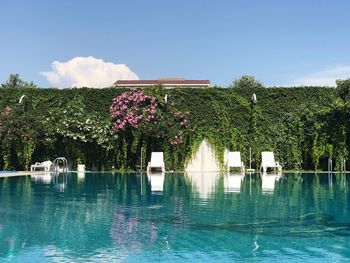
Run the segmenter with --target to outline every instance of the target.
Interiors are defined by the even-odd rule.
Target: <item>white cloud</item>
[[[136,80],[140,78],[124,64],[116,64],[108,62],[90,56],[88,57],[76,57],[66,62],[53,61],[51,65],[53,71],[44,72],[40,72],[41,75],[45,76],[47,80],[52,86],[60,88],[75,87],[88,87],[101,88],[111,86],[116,80]]]
[[[290,86],[288,87],[295,86],[324,86],[335,87],[336,85],[336,80],[339,79],[346,79],[350,77],[350,66],[336,66],[336,67],[316,72],[311,73],[303,76],[298,77],[292,81],[288,84],[281,86]]]

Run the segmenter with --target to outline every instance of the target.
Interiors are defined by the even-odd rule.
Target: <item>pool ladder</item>
[[[332,173],[333,169],[333,165],[332,160],[330,157],[328,160],[328,173]]]
[[[346,171],[346,159],[343,159],[341,163],[341,168],[340,168],[342,173],[345,173]]]
[[[344,160],[341,160],[340,167],[340,171],[341,173],[345,173],[346,171],[346,159],[342,159]],[[328,173],[332,173],[333,171],[333,162],[331,158],[329,158],[328,161]]]
[[[138,165],[136,165],[136,170],[142,174],[142,173],[144,170],[143,157],[143,153],[142,155],[143,151],[143,147],[141,147],[140,154],[140,164]]]
[[[66,158],[64,157],[59,157],[54,160],[54,173],[57,174],[60,172],[67,173],[68,171],[68,163]],[[60,166],[59,168],[60,162],[62,165],[62,170],[60,170]]]

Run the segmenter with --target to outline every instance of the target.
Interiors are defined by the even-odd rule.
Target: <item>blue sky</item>
[[[96,72],[105,68],[105,62],[116,64],[126,64],[126,67],[111,67],[110,73],[96,74],[92,77],[97,81],[100,75],[105,78],[124,78],[131,76],[142,79],[153,79],[161,77],[183,77],[189,79],[209,79],[215,84],[226,86],[241,75],[250,74],[267,85],[291,85],[312,84],[329,85],[336,78],[350,78],[350,1],[344,0],[325,1],[321,0],[264,0],[170,1],[163,0],[133,1],[74,1],[70,0],[50,1],[29,1],[5,0],[0,3],[0,83],[5,82],[10,73],[19,73],[22,79],[31,81],[43,87],[80,84],[71,78],[84,78],[85,74],[92,76],[95,61],[98,65]],[[91,57],[86,66],[84,58]],[[80,56],[81,60],[72,60]],[[39,72],[52,72],[47,74]]]

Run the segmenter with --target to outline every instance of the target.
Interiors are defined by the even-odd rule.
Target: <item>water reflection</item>
[[[332,188],[333,184],[333,173],[332,172],[328,172],[328,185],[330,189]]]
[[[163,193],[164,183],[165,173],[154,173],[149,172],[148,174],[147,172],[147,177],[151,186],[151,192],[155,194],[161,194]]]
[[[341,173],[340,176],[340,187],[342,188],[346,188],[347,186],[346,174],[345,173]]]
[[[234,192],[239,193],[241,189],[241,185],[245,175],[245,173],[241,173],[237,174],[233,173],[227,173],[224,177],[224,191],[228,193],[230,192]]]
[[[215,193],[215,189],[217,182],[220,177],[220,172],[187,172],[185,175],[186,177],[199,194],[199,197],[205,199],[209,197]]]
[[[57,174],[48,172],[43,172],[41,173],[32,174],[30,175],[31,181],[32,181],[38,184],[42,183],[43,184],[53,184],[54,188],[60,192],[64,192],[66,190],[69,179],[69,178],[73,176],[72,174],[65,173],[61,173]],[[78,172],[77,175],[77,179],[79,182],[83,182],[85,178],[85,172]]]
[[[68,174],[66,173],[62,173],[60,174],[53,174],[53,179],[54,187],[57,191],[62,192],[64,192],[66,189],[68,182]]]
[[[142,210],[138,209],[134,209],[125,207],[118,207],[114,215],[111,228],[110,235],[115,245],[124,249],[136,251],[141,250],[146,246],[150,246],[158,239],[157,226],[152,220],[142,221]],[[147,242],[144,242],[146,238]]]
[[[282,177],[282,173],[281,172],[274,174],[267,174],[266,172],[259,174],[261,175],[262,185],[262,192],[265,193],[273,193],[275,186],[276,182]]]
[[[333,174],[331,179],[332,187],[327,173],[319,174],[304,174],[296,173],[280,174],[236,174],[204,173],[174,174],[99,174],[91,173],[80,182],[77,174],[63,175],[51,181],[52,187],[34,177],[0,178],[0,262],[13,256],[15,262],[20,261],[18,255],[49,247],[54,247],[61,251],[73,262],[84,261],[84,255],[98,255],[99,251],[111,255],[130,255],[125,261],[133,261],[135,255],[140,257],[141,261],[147,261],[144,255],[150,255],[150,261],[157,260],[161,254],[169,262],[173,258],[166,258],[169,252],[173,255],[186,251],[192,256],[194,252],[215,256],[219,250],[222,262],[243,261],[238,255],[251,256],[254,248],[258,262],[266,251],[273,251],[277,254],[274,259],[284,257],[287,252],[281,248],[281,244],[291,250],[301,251],[308,257],[308,246],[318,247],[322,243],[322,249],[332,251],[336,246],[339,253],[350,258],[350,215],[348,174]],[[50,260],[55,261],[57,256],[50,254]],[[37,258],[33,258],[32,262],[41,262]]]
[[[52,181],[52,174],[48,172],[44,172],[41,174],[34,174],[30,175],[32,181],[37,183],[50,184]]]
[[[85,171],[78,171],[77,173],[77,177],[78,181],[83,182],[85,179]]]

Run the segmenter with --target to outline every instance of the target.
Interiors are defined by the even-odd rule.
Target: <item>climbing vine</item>
[[[250,147],[252,151],[253,168],[260,165],[260,152],[268,150],[274,151],[277,159],[288,169],[325,169],[328,157],[334,159],[337,168],[342,159],[349,159],[350,142],[349,118],[350,114],[348,81],[342,81],[337,89],[317,87],[287,88],[264,88],[250,87],[226,89],[217,88],[205,89],[175,89],[167,90],[161,87],[142,89],[121,89],[117,88],[95,89],[30,89],[0,88],[0,169],[23,169],[33,162],[54,158],[59,155],[66,156],[74,166],[79,162],[84,162],[89,169],[102,170],[134,170],[136,164],[148,162],[151,151],[163,151],[167,168],[174,170],[182,170],[204,138],[213,146],[221,163],[225,149],[240,151],[244,162],[248,163]],[[29,106],[25,110],[17,101],[23,95],[27,96]],[[257,97],[257,104],[252,105],[251,97],[254,92]]]

